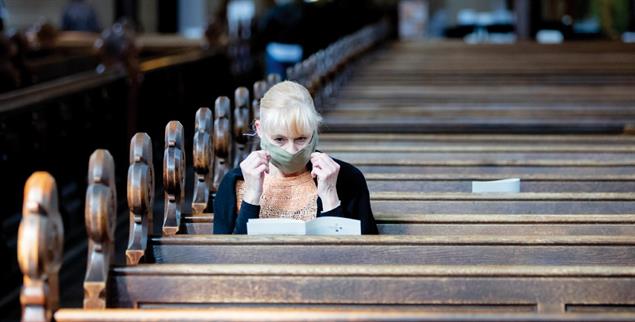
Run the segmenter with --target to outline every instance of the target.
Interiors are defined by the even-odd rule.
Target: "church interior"
[[[0,175],[2,179],[0,246],[0,321],[481,321],[635,321],[635,0],[0,0]],[[288,233],[278,220],[273,233],[219,233],[221,203],[228,203],[241,216],[246,200],[227,199],[222,187],[238,168],[248,180],[245,164],[249,157],[270,149],[260,141],[260,112],[269,109],[267,96],[290,81],[306,91],[321,120],[313,151],[337,161],[339,198],[333,228],[323,221],[323,234],[309,228],[327,208],[320,176],[309,169],[317,186],[311,220],[299,220],[304,233]],[[347,200],[348,196],[365,195],[370,208]],[[360,215],[364,210],[372,220],[371,234]],[[355,233],[349,233],[342,217],[353,222]],[[361,189],[349,187],[353,178],[361,178]],[[297,217],[301,204],[287,206]],[[231,228],[241,220],[232,217],[227,224]],[[354,175],[344,177],[345,164]],[[259,222],[250,217],[247,229]]]

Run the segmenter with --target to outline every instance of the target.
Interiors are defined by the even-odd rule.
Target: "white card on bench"
[[[247,226],[248,235],[361,235],[361,224],[359,220],[337,217],[320,217],[308,222],[298,220],[282,218],[248,219]]]
[[[492,181],[472,181],[472,193],[520,193],[520,178],[511,178],[509,179],[498,180]]]
[[[306,231],[307,235],[361,235],[361,222],[357,220],[339,217],[319,217],[306,223]]]

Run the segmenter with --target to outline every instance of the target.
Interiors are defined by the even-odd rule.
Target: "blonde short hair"
[[[294,136],[310,133],[317,130],[322,118],[315,109],[313,100],[308,90],[300,84],[290,81],[284,81],[275,85],[268,90],[260,101],[260,123],[263,130],[270,134],[275,134],[274,131],[279,130],[284,130]]]

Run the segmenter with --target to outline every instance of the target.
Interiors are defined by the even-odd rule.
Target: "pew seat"
[[[198,307],[215,307],[238,306],[250,303],[275,307],[293,305],[348,305],[435,308],[444,308],[448,311],[465,306],[480,306],[486,311],[490,306],[497,312],[528,312],[561,314],[578,310],[589,312],[632,312],[635,305],[635,269],[631,266],[599,266],[483,265],[478,266],[456,265],[328,265],[324,264],[298,265],[275,264],[269,265],[243,264],[142,264],[131,267],[116,267],[111,270],[109,289],[109,302],[111,307],[130,308],[194,305]]]
[[[585,215],[580,214],[571,215],[489,214],[420,214],[384,213],[385,214],[374,214],[380,235],[506,235],[510,236],[527,235],[582,235],[631,236],[635,235],[635,215],[630,214],[618,215],[603,215],[599,214]],[[213,214],[206,214],[182,217],[180,234],[210,234],[213,230]]]
[[[152,256],[156,263],[169,264],[313,264],[356,264],[379,265],[388,264],[411,265],[545,265],[604,265],[632,266],[635,262],[635,239],[631,236],[480,236],[392,236],[388,235],[370,236],[263,236],[227,235],[177,235],[168,237],[155,237],[151,239]]]
[[[107,309],[103,310],[85,309],[60,309],[55,314],[55,321],[60,322],[139,322],[143,321],[164,322],[175,322],[188,321],[192,322],[231,321],[278,322],[299,321],[425,321],[466,322],[533,322],[560,321],[605,322],[623,322],[632,321],[634,314],[626,313],[586,313],[582,314],[573,312],[562,314],[510,313],[474,313],[483,309],[475,305],[468,313],[460,311],[453,313],[436,312],[432,309],[425,308],[421,309],[404,307],[394,308],[380,306],[375,308],[362,306],[348,307],[337,305],[302,306],[286,307],[279,306],[271,307],[258,307],[254,305],[242,307],[238,310],[231,308],[186,308],[175,309],[171,308],[153,309]]]

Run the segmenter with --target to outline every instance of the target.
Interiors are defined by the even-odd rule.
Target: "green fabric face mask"
[[[260,144],[261,149],[269,152],[271,158],[270,162],[280,170],[285,175],[296,173],[305,168],[306,164],[310,161],[311,155],[315,150],[318,144],[319,139],[318,136],[317,131],[313,131],[311,140],[305,147],[293,154],[285,150],[274,144],[267,139],[261,137]]]

